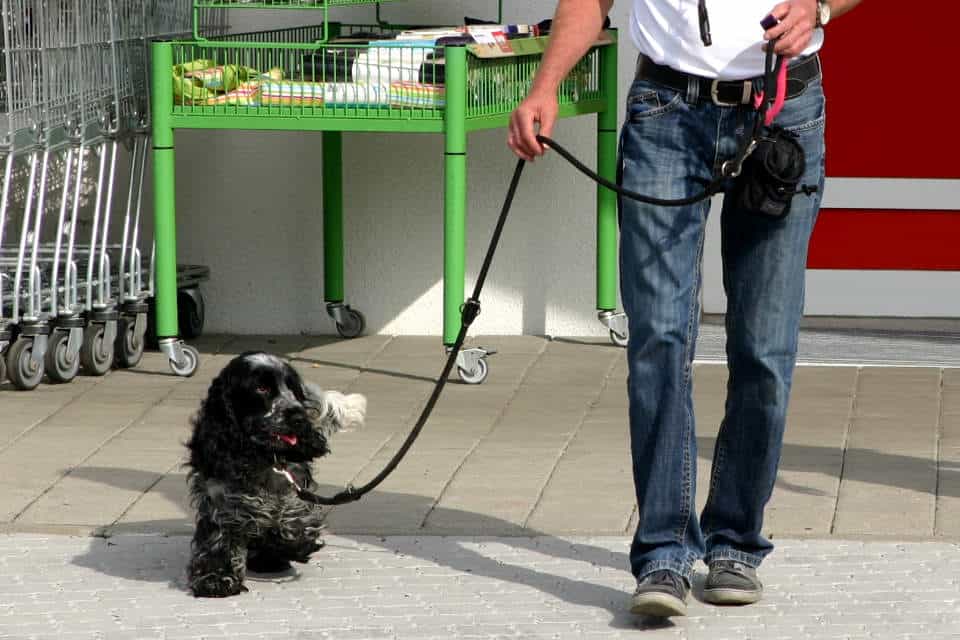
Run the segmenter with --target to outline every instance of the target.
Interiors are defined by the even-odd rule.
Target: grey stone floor
[[[182,459],[189,422],[213,375],[235,354],[249,348],[263,348],[287,355],[305,376],[324,387],[365,393],[370,401],[366,428],[334,438],[334,454],[316,464],[317,479],[330,489],[371,478],[399,446],[422,407],[442,364],[443,352],[436,338],[373,336],[347,342],[324,338],[211,336],[199,342],[204,356],[199,374],[189,379],[172,377],[159,353],[148,353],[139,368],[57,386],[44,385],[29,394],[0,389],[0,528],[17,532],[117,532],[190,533]],[[631,530],[635,512],[628,450],[625,352],[607,343],[530,337],[490,337],[476,341],[499,350],[490,360],[491,375],[483,386],[449,384],[422,436],[398,470],[376,492],[359,503],[332,509],[328,524],[334,532],[374,534],[532,535],[541,534],[622,535]],[[960,370],[950,368],[801,366],[797,370],[779,479],[765,524],[769,535],[803,537],[895,537],[899,539],[960,539]],[[713,445],[723,407],[726,372],[721,364],[698,364],[694,373],[699,451],[698,501],[703,502]]]
[[[486,337],[472,341],[496,349],[488,381],[479,387],[451,383],[416,446],[382,488],[357,504],[333,508],[327,520],[331,543],[309,564],[281,577],[253,579],[248,594],[223,601],[195,601],[184,592],[182,577],[191,528],[182,462],[189,421],[213,376],[235,353],[258,347],[288,356],[304,376],[327,388],[365,393],[370,400],[367,426],[335,437],[333,454],[316,465],[316,477],[328,490],[369,479],[391,455],[419,413],[445,356],[437,338],[372,336],[346,342],[327,338],[208,336],[197,342],[203,353],[201,369],[191,380],[172,377],[159,354],[149,353],[139,368],[22,393],[0,386],[0,610],[0,638],[200,638],[204,637],[367,638],[615,638],[643,632],[653,638],[948,638],[960,627],[960,371],[933,360],[911,366],[800,366],[797,371],[780,474],[764,527],[779,547],[762,569],[768,594],[760,606],[716,609],[694,600],[689,618],[655,626],[624,613],[631,584],[625,552],[636,519],[627,442],[624,351],[600,340]],[[726,368],[705,358],[694,370],[699,452],[698,502],[702,505],[724,395]]]

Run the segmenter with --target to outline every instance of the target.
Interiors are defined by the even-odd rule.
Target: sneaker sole
[[[633,597],[630,610],[631,614],[659,617],[684,616],[686,615],[687,608],[684,602],[676,597],[661,593],[648,593]]]
[[[704,589],[703,598],[706,602],[713,604],[730,605],[742,605],[757,603],[762,597],[762,592],[758,591],[749,591],[737,589],[714,589],[708,590]]]

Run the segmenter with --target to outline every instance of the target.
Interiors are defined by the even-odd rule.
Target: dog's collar
[[[274,466],[272,469],[273,472],[284,477],[294,488],[299,495],[303,490],[303,489],[297,482],[294,476],[287,468]]]

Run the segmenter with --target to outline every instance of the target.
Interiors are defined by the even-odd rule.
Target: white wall
[[[213,277],[204,287],[208,307],[207,330],[240,333],[333,333],[322,299],[321,134],[289,133],[178,131],[177,136],[177,189],[179,261],[210,265]],[[344,134],[346,301],[366,314],[369,332],[440,335],[442,298],[443,141],[440,135]],[[483,311],[471,333],[605,335],[595,312],[595,187],[558,157],[552,157],[527,169],[483,295]],[[468,292],[479,267],[516,160],[506,147],[503,130],[472,133],[469,139]],[[460,24],[464,16],[495,17],[494,1],[455,2],[414,0],[384,6],[384,16]],[[592,165],[595,157],[596,116],[564,120],[554,135]],[[504,18],[508,21],[538,21],[551,17],[556,2],[542,0],[519,2],[507,0]],[[624,37],[621,46],[621,87],[630,80],[635,55]],[[276,25],[311,21],[309,12],[280,12]],[[617,26],[625,25],[628,3],[617,3],[612,19]],[[233,23],[239,29],[266,28],[266,24],[243,23],[242,16]],[[373,16],[365,9],[352,11],[360,22]]]

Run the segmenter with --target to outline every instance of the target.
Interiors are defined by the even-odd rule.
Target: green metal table
[[[324,299],[342,337],[352,337],[363,332],[364,316],[345,303],[343,255],[344,204],[342,152],[342,132],[396,132],[444,135],[444,284],[443,343],[451,346],[458,332],[465,288],[468,134],[473,131],[505,127],[514,108],[525,96],[548,38],[528,38],[511,41],[513,51],[508,56],[488,45],[449,45],[433,56],[435,67],[429,73],[443,72],[442,89],[411,80],[405,55],[416,61],[423,55],[397,42],[357,44],[330,41],[383,30],[383,26],[350,26],[325,21],[322,25],[213,38],[153,43],[151,96],[155,191],[156,297],[156,325],[159,344],[177,375],[192,375],[199,361],[197,351],[178,338],[176,272],[175,171],[175,130],[184,129],[298,130],[322,132]],[[608,30],[568,76],[559,90],[560,118],[597,114],[597,170],[602,176],[615,181],[618,136],[616,30]],[[617,225],[616,194],[599,186],[596,195],[596,297],[600,320],[610,329],[611,339],[622,344],[626,336],[623,315],[617,313]],[[486,376],[485,350],[465,349],[457,366],[464,382],[481,382]],[[381,87],[341,82],[343,74],[363,75],[367,81],[388,67],[398,78]],[[210,79],[223,84],[220,91],[208,89]],[[397,59],[389,65],[382,64],[386,55]],[[338,55],[352,64],[338,62]]]

